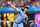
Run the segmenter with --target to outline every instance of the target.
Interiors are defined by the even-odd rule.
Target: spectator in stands
[[[35,1],[33,0],[32,2],[31,0],[3,0],[0,2],[0,7],[4,6],[3,7],[10,7],[10,5],[7,4],[8,1],[10,1],[14,6],[23,7],[23,6],[28,6],[28,7],[31,6],[33,9],[34,7],[40,7],[40,2],[37,2],[35,3]],[[2,4],[1,3],[2,2]],[[3,1],[3,2],[2,1]],[[31,2],[31,3],[30,3]]]
[[[36,2],[38,8],[39,6],[40,8],[40,2]]]
[[[32,0],[31,5],[32,9],[33,8],[37,7],[37,5],[35,1],[33,2]]]
[[[2,7],[2,3],[0,3],[0,7]]]

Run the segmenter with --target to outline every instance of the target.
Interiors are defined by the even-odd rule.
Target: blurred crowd
[[[11,6],[7,4],[7,2],[11,2],[14,6],[19,7],[25,7],[23,6],[32,7],[40,7],[40,0],[39,2],[35,0],[0,0],[0,7],[9,7]]]

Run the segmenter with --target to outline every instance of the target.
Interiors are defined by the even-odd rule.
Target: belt
[[[19,24],[21,23],[16,23],[16,22],[14,23]]]

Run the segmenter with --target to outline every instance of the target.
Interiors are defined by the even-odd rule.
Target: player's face
[[[28,9],[26,7],[24,10],[25,12],[24,13],[28,14]]]
[[[29,10],[26,8],[23,10],[27,12]]]

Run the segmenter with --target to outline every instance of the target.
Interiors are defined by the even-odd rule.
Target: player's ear
[[[23,11],[25,10],[21,8],[22,12]]]

